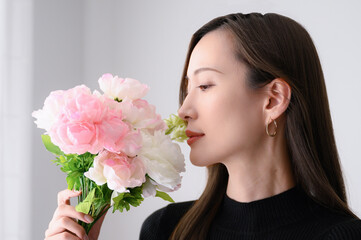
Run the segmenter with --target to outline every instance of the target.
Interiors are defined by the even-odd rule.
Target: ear
[[[271,118],[276,119],[280,117],[286,110],[288,108],[291,96],[291,88],[287,82],[281,78],[277,78],[265,86],[266,93],[266,97],[264,106],[265,124],[268,124]]]

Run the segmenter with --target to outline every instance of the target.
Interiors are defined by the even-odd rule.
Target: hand
[[[101,226],[105,216],[105,214],[96,222],[89,233],[89,237],[86,233],[83,227],[76,222],[76,218],[84,222],[89,223],[93,221],[92,217],[86,214],[76,211],[74,206],[70,206],[70,198],[79,196],[82,193],[79,191],[72,191],[67,189],[58,193],[58,206],[54,213],[53,217],[49,224],[49,226],[45,233],[45,240],[59,240],[63,239],[78,240],[96,240],[99,235]]]

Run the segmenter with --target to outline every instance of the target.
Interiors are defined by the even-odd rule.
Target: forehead
[[[224,30],[215,30],[206,34],[197,44],[193,50],[190,59],[188,67],[187,75],[191,80],[194,73],[197,69],[202,68],[214,68],[222,72],[232,71],[239,63],[236,59],[233,45],[233,40],[231,35],[228,31]]]

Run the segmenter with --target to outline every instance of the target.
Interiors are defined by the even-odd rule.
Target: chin
[[[194,166],[201,167],[206,167],[214,164],[216,162],[210,161],[210,159],[208,158],[204,158],[204,156],[200,157],[195,157],[191,155],[190,156],[190,161]]]

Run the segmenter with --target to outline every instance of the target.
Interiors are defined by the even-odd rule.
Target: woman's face
[[[205,135],[191,144],[190,160],[194,165],[201,166],[207,166],[216,163],[226,163],[229,161],[238,161],[241,159],[251,159],[257,152],[257,148],[265,134],[264,118],[262,109],[263,99],[254,91],[249,89],[245,84],[247,67],[236,59],[231,34],[225,30],[215,30],[205,35],[195,47],[191,55],[187,73],[188,81],[188,94],[178,112],[179,116],[188,122],[187,129],[195,132],[202,133]]]

